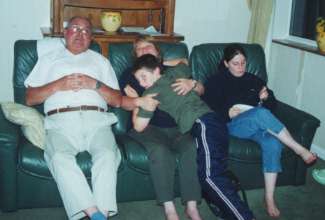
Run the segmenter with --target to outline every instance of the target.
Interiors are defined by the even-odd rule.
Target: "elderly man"
[[[116,189],[117,169],[121,158],[110,126],[117,117],[106,112],[108,104],[114,107],[122,107],[126,109],[132,109],[139,106],[150,109],[159,103],[150,97],[142,98],[132,98],[121,96],[115,73],[108,60],[99,54],[88,49],[91,41],[91,22],[84,17],[73,17],[64,31],[64,35],[66,42],[66,47],[47,54],[39,58],[37,63],[25,82],[27,89],[25,102],[29,105],[36,105],[44,102],[46,137],[46,144],[44,156],[50,170],[58,186],[69,219],[80,219],[86,215],[93,220],[101,220],[117,213],[116,196]],[[92,191],[82,171],[76,162],[76,154],[87,150],[92,156]],[[146,105],[147,101],[152,103]]]

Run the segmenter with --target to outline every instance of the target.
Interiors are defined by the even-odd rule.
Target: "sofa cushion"
[[[119,79],[126,69],[132,66],[134,60],[133,51],[133,44],[131,43],[113,43],[109,44],[109,55],[108,59],[109,59],[114,69],[118,79]],[[161,43],[157,43],[158,47],[159,47],[164,60],[176,59],[177,58],[188,58],[188,50],[186,44],[182,43],[177,43],[159,42]]]
[[[39,113],[36,109],[23,105],[11,102],[5,102],[1,104],[3,112],[6,118],[10,121],[16,124],[21,125],[21,129],[26,138],[32,143],[39,148],[44,149],[45,140],[44,117],[43,115]]]
[[[20,145],[19,151],[18,156],[19,154],[18,161],[18,165],[21,170],[31,175],[38,176],[44,178],[52,178],[52,176],[50,172],[44,159],[44,151],[34,147],[31,143],[24,139]],[[88,152],[82,152],[77,155],[77,162],[80,167],[87,177],[90,177],[90,171],[92,163],[91,162],[91,158]]]
[[[43,178],[53,178],[48,168],[44,158],[44,151],[34,146],[28,141],[24,137],[21,143],[20,143],[18,155],[18,167],[24,172],[30,175],[37,176]],[[76,157],[77,162],[88,179],[91,177],[91,169],[92,165],[90,153],[86,152],[80,152]],[[123,169],[124,158],[122,155],[122,158],[118,171],[120,173]],[[121,155],[125,151],[120,148]],[[121,146],[117,140],[119,148]]]
[[[261,154],[262,156],[261,147],[256,142],[249,140],[242,139],[232,136],[230,136],[229,151],[229,160],[234,161],[245,163],[257,164],[261,164],[262,163],[262,159]],[[284,147],[282,153],[281,159],[283,160],[288,157],[292,156],[295,153],[287,147]]]
[[[127,166],[134,170],[138,171],[142,173],[149,174],[149,169],[148,156],[147,152],[142,145],[132,138],[126,134],[124,135],[120,135],[116,136],[117,141],[123,150],[122,154],[124,155],[126,159],[125,164],[126,162]]]

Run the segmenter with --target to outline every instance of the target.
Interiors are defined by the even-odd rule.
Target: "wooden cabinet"
[[[75,15],[88,17],[91,21],[95,29],[101,29],[100,17],[101,11],[119,11],[122,16],[122,26],[133,27],[146,27],[152,24],[161,34],[153,36],[153,39],[157,41],[166,41],[175,42],[184,40],[183,36],[174,33],[174,24],[175,0],[52,0],[51,17],[52,28],[43,28],[42,31],[45,36],[63,36],[64,22],[66,22]],[[119,31],[114,33],[102,32],[94,33],[94,39],[101,47],[104,55],[108,55],[108,44],[111,42],[132,42],[140,35],[137,33],[124,33]]]

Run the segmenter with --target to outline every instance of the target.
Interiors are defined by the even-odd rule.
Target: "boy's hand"
[[[124,89],[124,91],[128,97],[136,98],[139,97],[139,96],[135,89],[134,89],[129,85],[127,85]]]
[[[143,108],[144,110],[149,111],[154,111],[157,107],[159,103],[159,101],[153,98],[158,95],[156,94],[158,93],[153,93],[155,94],[149,94],[145,96],[137,98],[139,99],[139,106]]]

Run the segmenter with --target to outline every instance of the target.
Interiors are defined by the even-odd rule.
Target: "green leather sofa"
[[[5,211],[14,211],[18,209],[63,206],[55,183],[43,159],[43,151],[37,148],[24,138],[18,126],[6,120],[0,108],[0,210]],[[117,193],[118,202],[154,199],[155,197],[149,174],[147,154],[142,146],[126,134],[129,127],[130,113],[120,109],[109,109],[117,114],[119,121],[113,128],[122,156],[122,161],[118,172]],[[230,169],[236,173],[245,188],[256,188],[263,187],[263,178],[261,168],[260,152],[258,146],[252,142],[231,138],[229,160]],[[23,83],[38,59],[35,40],[20,40],[15,43],[14,56],[14,71],[13,82],[14,98],[16,102],[25,104],[25,89]],[[279,103],[277,115],[287,126],[297,140],[306,146],[310,146],[315,132],[320,123],[317,119],[306,113],[293,108],[283,103]],[[205,80],[208,75],[214,73],[216,65],[221,57],[224,44],[209,44],[194,47],[190,57],[190,62],[194,72],[194,78]],[[301,160],[290,151],[286,150],[283,153],[283,172],[279,178],[279,185],[296,185],[303,184],[305,180],[306,167]],[[118,43],[109,45],[109,58],[116,73],[119,78],[126,68],[132,65],[132,45],[128,43]],[[258,45],[244,45],[249,57],[248,62],[248,69],[257,72],[262,78],[266,80],[265,60],[263,51]],[[181,57],[188,57],[188,50],[186,45],[182,43],[161,43],[160,47],[165,59],[171,59]],[[77,161],[88,178],[90,175],[91,160],[88,153],[82,153],[77,156]],[[91,44],[91,50],[100,51],[97,44]],[[36,109],[42,112],[44,106],[40,105]],[[178,195],[179,191],[177,187],[174,192]],[[179,186],[176,181],[175,186]]]
[[[56,184],[51,175],[43,158],[43,151],[31,144],[22,134],[19,127],[5,119],[1,107],[0,110],[0,209],[3,211],[14,211],[18,209],[27,208],[63,206]],[[119,202],[155,199],[155,195],[149,174],[147,155],[143,147],[125,134],[128,128],[130,113],[120,109],[110,109],[116,112],[119,121],[113,128],[122,156],[121,164],[118,171],[117,194],[117,198]],[[14,98],[15,102],[25,104],[25,94],[24,81],[36,63],[38,58],[37,53],[37,40],[20,40],[15,43],[14,52],[14,67],[13,82]],[[111,44],[109,50],[109,57],[118,77],[120,77],[123,71],[128,67],[132,65],[132,43],[120,43],[118,44]],[[188,50],[186,45],[182,43],[161,43],[160,48],[164,55],[164,59],[172,59],[178,57],[184,57],[188,58]],[[90,177],[90,172],[91,162],[89,153],[80,153],[77,157],[78,162],[87,177]],[[93,42],[91,49],[100,52],[99,46]],[[39,111],[43,113],[43,105],[35,106]],[[180,194],[177,188],[175,194]]]
[[[260,188],[264,186],[264,179],[261,164],[261,152],[259,146],[255,142],[232,137],[230,137],[229,154],[229,167],[240,180],[242,186],[246,189]],[[310,149],[315,132],[320,125],[320,121],[311,115],[286,104],[280,101],[278,101],[274,114],[282,121],[297,141]],[[223,56],[223,50],[227,43],[207,43],[193,47],[190,57],[190,63],[193,73],[193,78],[199,80],[204,83],[211,74],[216,74],[218,65]],[[291,150],[285,147],[282,153],[282,166],[283,170],[278,177],[277,185],[301,185],[305,183],[305,179],[307,167],[302,160]],[[267,75],[265,61],[265,55],[261,46],[256,44],[241,44],[247,54],[247,71],[256,75],[267,82]]]

